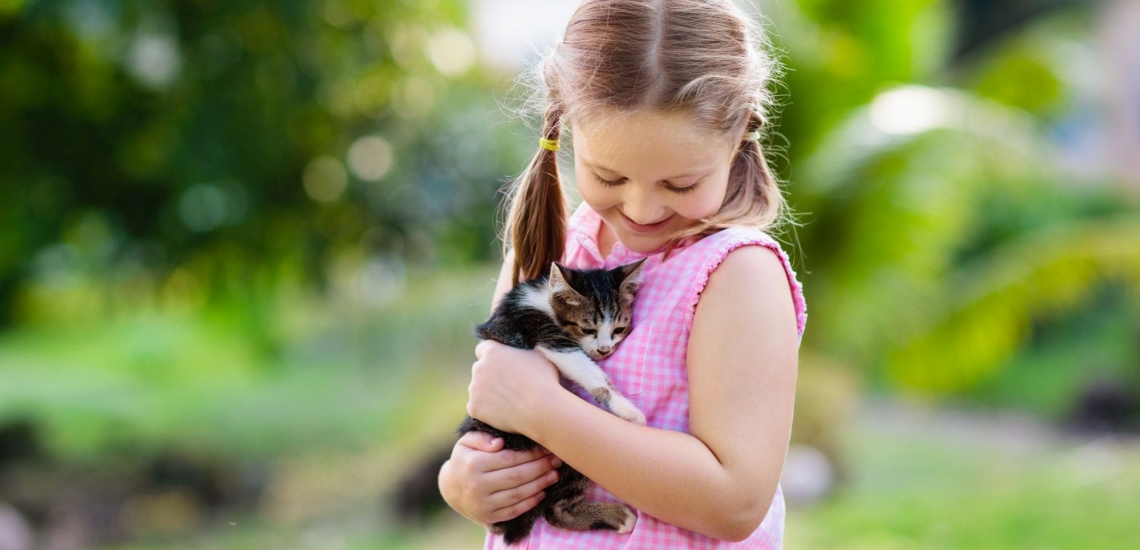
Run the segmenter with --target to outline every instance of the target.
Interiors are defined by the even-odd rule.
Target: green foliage
[[[1140,309],[1128,300],[1123,285],[1110,285],[1072,315],[1034,322],[1033,343],[973,390],[968,397],[970,403],[985,409],[1014,409],[1027,411],[1041,417],[1071,421],[1086,390],[1096,383],[1110,383],[1121,388],[1140,387],[1140,371],[1134,368],[1140,362],[1140,346],[1136,345],[1137,329],[1140,325]]]
[[[1086,91],[1084,82],[1073,82],[1074,66],[1087,49],[1088,18],[1073,12],[1046,20],[997,45],[968,66],[946,68],[946,5],[921,1],[891,3],[893,10],[823,1],[769,7],[781,30],[778,43],[787,50],[788,84],[795,100],[784,110],[780,133],[793,144],[787,155],[791,202],[800,214],[794,245],[806,253],[802,269],[812,316],[804,345],[848,364],[879,369],[897,386],[928,392],[951,393],[971,390],[1027,347],[1034,322],[1076,311],[1107,283],[1140,287],[1140,273],[1136,269],[1140,200],[1105,182],[1074,182],[1083,176],[1067,173],[1047,131]],[[941,86],[949,74],[962,82],[957,88]]]
[[[1089,300],[1094,291],[1106,281],[1118,281],[1129,285],[1134,297],[1140,298],[1140,216],[1051,227],[998,247],[988,255],[959,270],[944,300],[928,317],[932,325],[918,327],[888,358],[888,369],[901,381],[913,387],[946,391],[969,386],[1011,357],[1024,345],[1035,318],[1045,318],[1072,311]]]
[[[496,111],[494,92],[478,69],[469,66],[474,54],[466,35],[454,28],[464,20],[464,3],[454,0],[426,3],[319,0],[188,3],[100,0],[3,4],[0,31],[0,221],[0,325],[8,319],[18,287],[47,270],[76,270],[74,264],[56,265],[40,254],[56,244],[70,258],[68,236],[94,215],[108,233],[101,274],[127,263],[162,278],[190,264],[215,263],[211,255],[239,256],[248,265],[219,277],[196,274],[209,291],[227,285],[248,289],[259,282],[248,276],[285,262],[310,281],[321,283],[326,275],[319,267],[345,248],[361,247],[369,254],[395,254],[412,262],[467,261],[493,256],[492,210],[501,181],[524,163],[509,125],[489,123],[485,115]],[[460,44],[449,50],[435,44],[444,38]],[[436,55],[441,50],[460,56],[459,61]]]

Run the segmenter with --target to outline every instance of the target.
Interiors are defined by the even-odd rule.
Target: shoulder
[[[695,316],[698,305],[704,303],[705,309],[714,302],[722,301],[741,313],[745,312],[734,306],[760,299],[766,309],[777,307],[790,309],[797,333],[802,334],[806,319],[806,307],[801,286],[787,256],[777,242],[764,232],[753,228],[732,227],[706,237],[698,261],[699,265],[689,299],[690,314]]]
[[[686,354],[690,380],[696,385],[714,379],[755,387],[743,373],[771,375],[779,372],[782,380],[794,379],[800,337],[798,311],[780,258],[774,250],[765,246],[742,246],[729,253],[711,275],[694,308]]]
[[[757,243],[737,247],[727,252],[719,264],[712,269],[704,293],[726,291],[731,292],[735,289],[741,289],[760,286],[786,294],[787,279],[782,261],[778,253],[771,248]]]
[[[790,297],[796,310],[797,325],[802,331],[807,317],[802,285],[798,281],[790,260],[777,241],[762,230],[749,227],[730,227],[702,238],[689,258],[690,268],[695,270],[693,294],[690,305],[695,306],[701,295],[706,292],[706,286],[728,286],[728,292],[737,285],[746,288],[762,284],[767,291],[778,291]]]
[[[794,319],[794,304],[783,262],[777,251],[769,247],[757,244],[737,247],[726,253],[723,259],[711,272],[697,304],[697,312],[711,308],[722,309],[727,313],[741,314],[770,312],[786,314],[789,319]]]

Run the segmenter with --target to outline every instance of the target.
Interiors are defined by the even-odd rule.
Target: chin
[[[666,246],[669,241],[668,237],[660,236],[649,237],[637,235],[622,235],[619,240],[624,247],[629,250],[641,254],[652,254],[660,251]]]

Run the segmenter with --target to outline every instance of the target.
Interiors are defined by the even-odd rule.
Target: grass
[[[1136,528],[1140,507],[1140,443],[1105,440],[1075,440],[1027,437],[1022,426],[1016,425],[998,429],[967,428],[981,433],[963,435],[961,427],[936,417],[902,429],[865,423],[850,436],[851,480],[834,498],[815,508],[790,511],[787,529],[788,549],[890,549],[901,548],[944,549],[1131,549],[1140,547],[1140,529]],[[988,416],[976,421],[988,424]]]

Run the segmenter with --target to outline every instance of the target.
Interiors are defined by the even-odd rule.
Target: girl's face
[[[661,249],[675,232],[693,225],[718,211],[726,195],[731,162],[737,146],[725,137],[697,125],[689,115],[648,112],[621,114],[602,112],[582,124],[571,123],[577,184],[583,200],[604,219],[600,241],[611,243],[620,242],[627,249],[641,253],[651,253]],[[601,253],[608,254],[608,246]]]

